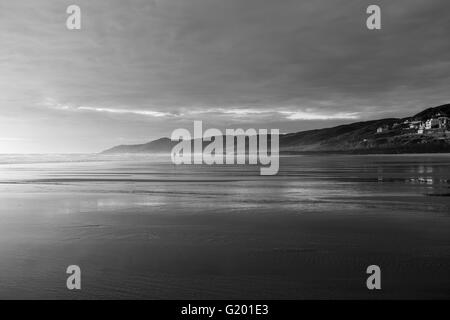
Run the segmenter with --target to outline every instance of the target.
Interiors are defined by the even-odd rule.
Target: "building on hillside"
[[[419,129],[419,127],[424,123],[421,121],[413,121],[409,122],[409,128],[412,129]]]
[[[424,134],[425,126],[426,125],[422,123],[419,127],[417,133],[420,134]]]
[[[389,127],[386,125],[382,126],[377,128],[377,133],[381,133],[385,132],[389,130]]]
[[[446,129],[450,127],[450,118],[442,116],[438,118],[439,124],[439,128],[444,129]]]
[[[425,124],[425,129],[430,130],[430,129],[439,128],[439,120],[436,118],[430,118],[432,119],[428,119]]]

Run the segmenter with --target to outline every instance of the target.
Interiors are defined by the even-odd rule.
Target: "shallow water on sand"
[[[185,298],[191,299],[272,298],[450,298],[450,154],[435,155],[352,155],[288,156],[282,157],[278,176],[260,176],[258,166],[174,166],[166,156],[35,155],[26,156],[0,155],[0,298],[148,298],[152,299]],[[82,268],[82,291],[67,291],[65,268],[74,263]],[[373,292],[366,289],[366,266],[378,264],[382,271],[382,291]]]

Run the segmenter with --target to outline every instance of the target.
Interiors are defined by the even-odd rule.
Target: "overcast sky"
[[[0,153],[97,152],[118,144],[142,143],[163,136],[169,136],[174,127],[192,128],[192,120],[204,120],[205,127],[232,128],[279,128],[281,132],[293,132],[370,119],[409,116],[425,108],[449,102],[450,82],[450,1],[446,0],[314,0],[69,0],[0,0]],[[65,25],[67,7],[70,3],[80,5],[82,12],[82,30],[69,32]],[[366,28],[366,9],[369,4],[379,4],[382,10],[382,30],[372,32]]]

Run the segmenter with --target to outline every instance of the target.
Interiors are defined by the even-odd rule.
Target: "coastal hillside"
[[[280,138],[280,147],[281,151],[304,152],[322,151],[368,153],[380,152],[393,153],[420,152],[450,152],[450,103],[440,106],[427,109],[413,116],[405,118],[393,118],[354,123],[335,127],[287,134]]]
[[[360,122],[328,128],[305,131],[280,135],[280,151],[286,153],[323,152],[368,153],[393,153],[450,152],[450,103],[436,107],[427,109],[415,115],[405,118],[392,118]],[[168,153],[177,142],[173,142],[168,138],[162,138],[145,144],[116,146],[103,152],[107,154],[116,153]]]
[[[168,138],[161,138],[144,144],[128,145],[119,145],[107,150],[106,150],[101,153],[105,154],[117,154],[140,153],[169,153],[172,148],[178,142],[173,142]]]

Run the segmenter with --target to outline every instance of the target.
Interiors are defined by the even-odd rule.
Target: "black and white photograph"
[[[222,315],[270,315],[268,301],[343,300],[450,300],[450,1],[444,0],[0,0],[0,300],[173,300],[185,302],[175,314],[215,318]],[[208,307],[200,301],[234,301],[233,307]],[[240,308],[236,301],[254,301]]]

